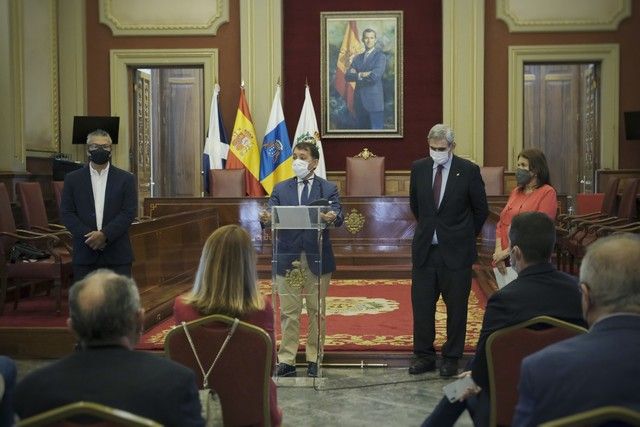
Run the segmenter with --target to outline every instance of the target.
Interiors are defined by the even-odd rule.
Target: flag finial
[[[280,86],[281,84],[281,79],[279,75],[277,82],[277,86]]]
[[[241,80],[241,89],[245,90],[244,89],[245,87],[245,83],[244,80]]]
[[[308,78],[306,76],[305,79],[305,87],[308,88],[309,86],[308,82]]]

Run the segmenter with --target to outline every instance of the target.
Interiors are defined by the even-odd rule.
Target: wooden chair
[[[625,407],[615,406],[605,406],[564,417],[541,424],[540,427],[589,427],[612,426],[622,427],[623,426],[640,426],[640,412]]]
[[[61,313],[61,287],[69,285],[73,274],[70,254],[57,249],[64,245],[55,234],[45,234],[16,229],[8,193],[4,183],[0,183],[0,316],[3,311],[10,279],[15,281],[16,297],[14,304],[15,309],[19,298],[20,285],[28,281],[40,280],[52,282],[55,289],[56,313]],[[22,262],[10,263],[9,256],[11,248],[16,241],[23,241],[45,250],[52,255],[48,258],[32,262]]]
[[[210,193],[210,197],[246,197],[245,169],[212,169],[209,171]]]
[[[48,233],[60,231],[66,231],[65,227],[59,224],[49,223],[41,187],[39,183],[35,182],[18,182],[16,185],[16,191],[20,205],[25,227],[30,230]],[[67,232],[68,237],[71,238],[71,234]]]
[[[76,426],[89,425],[94,427],[103,426],[157,427],[161,427],[161,424],[150,419],[133,414],[129,412],[93,402],[85,402],[81,401],[65,405],[19,421],[17,427],[31,427]],[[72,421],[77,418],[79,421]]]
[[[520,363],[525,357],[553,343],[587,332],[584,328],[547,316],[539,316],[532,319],[510,327],[499,330],[491,334],[487,340],[486,349],[489,381],[491,408],[490,413],[490,426],[510,426],[518,399],[517,386],[520,374]],[[543,329],[532,329],[537,326],[547,326]]]
[[[385,194],[385,157],[375,155],[366,148],[355,156],[346,158],[346,196],[381,196]]]
[[[217,394],[221,403],[224,425],[235,426],[270,426],[270,387],[272,364],[272,343],[270,337],[263,329],[241,321],[220,357],[209,377],[209,385]],[[234,320],[225,315],[210,315],[186,324],[205,371],[211,365]],[[203,378],[184,331],[182,327],[176,327],[167,334],[164,345],[165,353],[167,357],[192,369],[195,373],[198,386],[202,388]]]
[[[64,186],[64,181],[52,181],[52,183],[55,199],[58,216],[59,219],[61,216],[60,210],[61,206],[61,202],[62,194]]]
[[[485,190],[487,195],[489,196],[504,195],[504,166],[486,167],[480,167],[480,172],[485,185]]]

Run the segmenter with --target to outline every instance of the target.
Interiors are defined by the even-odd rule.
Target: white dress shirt
[[[100,231],[102,227],[104,213],[105,197],[108,175],[110,164],[107,162],[107,166],[100,172],[96,170],[90,165],[90,174],[93,193],[94,198],[96,219],[97,230]]]
[[[444,164],[442,169],[440,197],[436,209],[438,208],[443,198],[445,191],[447,181],[452,162],[453,155],[450,155],[448,161]],[[435,180],[436,172],[437,174],[437,169],[439,165],[434,162],[433,166],[432,185]],[[438,244],[437,232],[438,231],[434,230],[434,234],[432,240],[433,246]]]

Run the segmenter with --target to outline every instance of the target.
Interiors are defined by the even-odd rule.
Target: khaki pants
[[[278,362],[294,365],[299,343],[300,316],[304,301],[307,309],[309,328],[306,349],[306,362],[316,362],[318,355],[322,353],[326,331],[325,312],[325,299],[329,285],[331,273],[321,275],[320,280],[320,348],[318,348],[318,297],[317,293],[318,279],[308,268],[306,256],[303,251],[300,258],[301,268],[305,271],[306,280],[302,288],[296,289],[288,285],[284,276],[276,275],[276,285],[278,290],[280,302],[280,314],[282,334],[282,338],[278,354]]]

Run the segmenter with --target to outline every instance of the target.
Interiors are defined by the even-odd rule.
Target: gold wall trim
[[[130,136],[131,132],[130,113],[130,104],[134,101],[129,99],[129,88],[128,67],[135,67],[139,68],[161,66],[203,66],[203,72],[205,121],[208,120],[213,89],[215,79],[218,75],[219,58],[217,49],[115,49],[110,51],[110,81],[111,115],[120,117],[119,138],[119,145],[114,146],[113,153],[114,164],[126,170],[130,170]]]
[[[229,0],[134,0],[99,0],[100,22],[108,26],[111,30],[114,36],[159,36],[210,35],[215,35],[220,26],[229,21]]]
[[[442,0],[443,12],[443,121],[454,129],[456,136],[456,154],[482,165],[484,160],[484,16],[485,0]],[[426,133],[432,124],[426,124],[424,139],[426,143]]]
[[[631,0],[516,0],[496,0],[496,17],[506,23],[510,32],[560,32],[583,31],[615,31],[623,20],[631,15]]]
[[[513,170],[515,166],[514,156],[523,149],[524,109],[524,64],[528,62],[547,63],[592,62],[601,63],[600,111],[601,116],[600,139],[601,143],[600,158],[600,168],[606,168],[617,169],[619,157],[619,46],[615,44],[596,44],[592,45],[553,45],[509,46],[508,97],[508,170]]]

